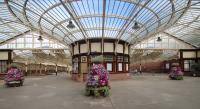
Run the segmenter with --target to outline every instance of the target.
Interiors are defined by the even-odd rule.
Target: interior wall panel
[[[113,43],[104,43],[104,52],[114,52],[114,47]]]
[[[91,52],[101,52],[101,43],[91,43]]]
[[[123,53],[123,45],[122,44],[118,44],[117,47],[117,53]]]
[[[87,44],[80,44],[80,53],[87,53],[88,52],[88,48]]]
[[[187,52],[183,52],[183,58],[196,58],[196,52],[195,51],[191,51],[189,52],[188,50]]]
[[[8,60],[8,52],[0,52],[0,60]]]

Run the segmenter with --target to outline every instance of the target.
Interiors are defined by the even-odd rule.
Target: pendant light
[[[41,42],[43,41],[43,39],[41,35],[41,31],[39,34],[39,36],[37,40]]]
[[[72,21],[69,21],[69,25],[68,23],[67,28],[71,29],[75,28],[75,26]]]
[[[140,28],[140,27],[138,23],[139,22],[135,22],[133,27],[131,28],[135,30],[141,29]]]
[[[159,36],[157,39],[158,42],[161,42],[162,40]]]

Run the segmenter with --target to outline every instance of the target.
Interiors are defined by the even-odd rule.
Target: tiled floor
[[[53,75],[38,77],[32,77],[26,78],[25,83],[23,87],[18,87],[10,88],[0,87],[0,109],[200,109],[200,78],[189,77],[185,77],[182,81],[169,80],[166,75],[155,75],[153,76],[148,74],[138,75],[134,75],[131,80],[119,81],[111,81],[111,95],[106,98],[101,97],[101,98],[88,97],[84,96],[84,83],[80,83],[72,81],[68,78],[70,77],[65,74],[61,74],[57,76]]]

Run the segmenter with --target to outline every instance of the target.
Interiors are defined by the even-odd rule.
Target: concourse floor
[[[111,81],[111,95],[105,98],[101,97],[100,98],[88,97],[84,96],[84,83],[75,82],[70,80],[69,75],[62,73],[57,76],[53,75],[37,77],[28,77],[26,78],[24,86],[22,87],[5,88],[0,83],[0,109],[200,109],[200,77],[186,77],[181,81],[169,80],[166,75],[144,75],[133,75],[132,79],[128,80],[120,81]]]

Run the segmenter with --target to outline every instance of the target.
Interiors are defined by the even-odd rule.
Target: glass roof
[[[66,44],[70,44],[76,41],[81,40],[85,40],[93,38],[103,38],[101,39],[109,38],[118,40],[123,40],[133,44],[137,42],[145,39],[152,36],[157,33],[164,32],[174,36],[192,44],[199,47],[199,42],[200,34],[199,30],[200,0],[4,0],[0,0],[0,42],[4,42],[8,39],[15,37],[27,31],[32,29],[46,33],[48,35],[66,43]],[[75,26],[75,28],[71,29],[67,27],[70,20]],[[133,29],[133,25],[137,22],[140,28],[138,29]]]
[[[166,32],[172,35],[189,43],[198,47],[200,47],[200,0],[193,0],[191,1],[191,5],[190,7],[182,18],[174,25],[170,28],[166,30]]]
[[[15,39],[13,39],[2,45],[0,45],[0,49],[62,49],[69,50],[69,48],[63,44],[58,42],[57,40],[54,40],[48,37],[42,36],[43,41],[39,41],[38,39],[40,35],[41,34],[39,34],[35,32],[29,32],[29,33],[24,35],[20,37],[18,37]]]
[[[7,40],[8,39],[12,38],[12,37],[20,35],[24,33],[30,29],[25,26],[15,18],[9,10],[7,6],[3,3],[5,1],[1,0],[0,1],[0,43]]]
[[[163,49],[161,48],[165,49],[163,48],[168,49],[178,49],[176,50],[184,48],[185,49],[194,49],[195,47],[190,44],[186,44],[186,42],[184,42],[181,40],[179,40],[175,37],[173,37],[167,34],[162,33],[160,34],[155,35],[155,37],[152,37],[139,43],[132,47],[132,49]],[[158,36],[161,40],[162,41],[158,41]]]

